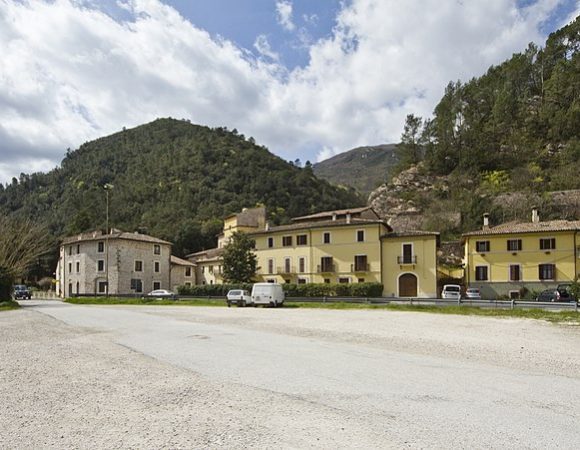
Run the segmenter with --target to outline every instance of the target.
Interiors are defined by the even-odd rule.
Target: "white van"
[[[461,286],[459,285],[448,284],[443,286],[442,294],[442,298],[445,299],[454,299],[458,300],[461,299]]]
[[[282,305],[285,299],[285,295],[281,284],[275,283],[269,283],[255,283],[252,288],[251,299],[253,306],[262,305],[267,305],[275,307]]]

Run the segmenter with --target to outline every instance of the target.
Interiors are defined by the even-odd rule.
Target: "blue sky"
[[[206,126],[235,128],[287,160],[318,161],[358,146],[390,143],[399,140],[406,115],[412,113],[429,118],[449,80],[469,80],[527,47],[530,41],[542,46],[548,34],[580,15],[580,0],[100,0],[0,0],[0,178],[4,183],[23,172],[46,171],[58,165],[69,148],[74,149],[86,141],[165,117],[184,118]]]

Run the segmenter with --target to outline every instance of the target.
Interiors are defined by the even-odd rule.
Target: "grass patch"
[[[160,305],[183,306],[226,306],[225,300],[211,299],[186,299],[182,300],[139,298],[98,297],[77,297],[73,298],[67,298],[64,302],[74,304],[97,305],[142,305],[155,306]]]
[[[20,308],[20,306],[17,302],[10,300],[6,301],[0,301],[0,311],[3,311],[16,309]]]
[[[285,307],[294,308],[328,309],[332,310],[375,309],[398,311],[420,312],[431,313],[458,315],[513,318],[524,318],[542,320],[548,321],[554,323],[571,323],[580,324],[580,313],[575,311],[553,311],[538,309],[501,309],[483,308],[467,306],[446,306],[424,305],[380,304],[367,304],[363,303],[357,304],[336,302],[338,303],[327,303],[289,302]]]

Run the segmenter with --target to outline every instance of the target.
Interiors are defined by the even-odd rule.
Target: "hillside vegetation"
[[[418,176],[439,180],[432,187],[419,190],[412,186],[402,189],[399,176],[396,185],[398,199],[409,204],[414,213],[420,211],[424,213],[423,223],[429,228],[438,228],[451,236],[480,226],[482,212],[490,211],[494,222],[509,219],[527,219],[532,205],[525,199],[549,199],[547,192],[580,189],[580,17],[574,22],[551,34],[543,49],[531,44],[527,49],[499,65],[491,67],[485,75],[465,83],[459,81],[449,83],[441,100],[435,108],[433,118],[424,120],[412,114],[408,116],[397,151],[403,168],[415,167],[412,177],[416,186]],[[517,211],[493,199],[511,192],[517,192],[523,203]],[[562,214],[546,201],[544,205],[544,218]],[[381,193],[373,193],[373,202],[385,194],[392,197],[393,186],[386,186]]]
[[[23,174],[9,185],[0,189],[0,213],[34,219],[48,226],[54,236],[58,237],[98,228],[105,228],[106,196],[103,186],[110,183],[110,226],[130,231],[141,228],[154,235],[174,242],[176,253],[182,254],[214,246],[222,225],[221,220],[224,216],[258,204],[266,204],[272,223],[284,223],[289,217],[312,213],[320,210],[358,206],[364,203],[352,190],[336,187],[315,177],[310,167],[301,169],[272,154],[264,147],[256,145],[253,139],[223,128],[214,129],[195,125],[183,120],[159,119],[149,124],[127,130],[83,144],[78,150],[68,152],[60,167],[48,173]]]
[[[398,158],[395,149],[395,144],[361,147],[336,155],[313,166],[313,170],[316,176],[337,185],[342,185],[352,187],[365,196],[389,179],[394,167],[398,164]]]

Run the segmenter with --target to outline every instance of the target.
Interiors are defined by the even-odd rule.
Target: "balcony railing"
[[[317,273],[332,273],[336,272],[336,268],[335,264],[325,264],[321,265],[318,265],[317,268]]]
[[[358,264],[354,263],[356,264],[351,264],[351,269],[350,267],[351,272],[369,272],[370,270],[370,264],[367,263],[363,264]]]
[[[295,267],[293,266],[280,266],[282,267],[277,267],[277,273],[280,274],[288,274],[295,273]]]
[[[417,256],[415,255],[411,256],[398,256],[397,259],[397,263],[400,264],[416,264],[417,262]]]

